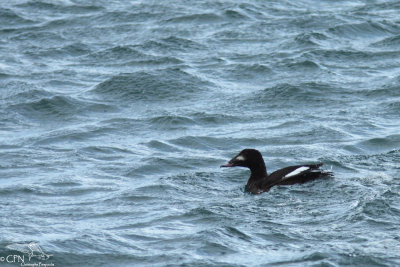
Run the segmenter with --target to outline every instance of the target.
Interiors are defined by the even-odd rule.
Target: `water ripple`
[[[394,0],[359,2],[345,0],[337,2],[311,1],[180,1],[0,1],[0,199],[1,207],[0,258],[24,252],[9,250],[11,244],[37,243],[50,257],[45,263],[61,266],[141,266],[321,266],[398,266],[400,197],[399,169],[400,147],[398,116],[400,110],[399,3]],[[267,193],[252,196],[243,189],[251,172],[243,168],[224,169],[218,167],[246,147],[259,149],[263,155],[269,172],[291,165],[318,162],[334,172],[334,177],[299,185],[274,187]]]

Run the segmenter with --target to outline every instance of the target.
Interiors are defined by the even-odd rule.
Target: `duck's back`
[[[276,171],[267,176],[263,184],[264,187],[271,187],[275,185],[290,185],[299,183],[303,183],[317,179],[326,176],[330,176],[332,173],[318,169],[324,164],[320,163],[319,164],[303,165],[290,166]]]

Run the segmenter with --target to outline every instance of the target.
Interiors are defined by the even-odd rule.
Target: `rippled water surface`
[[[398,1],[83,1],[76,0],[41,1],[16,0],[0,2],[0,266],[17,266],[21,264],[4,260],[9,255],[28,255],[21,247],[33,242],[51,257],[46,260],[34,255],[30,262],[52,263],[56,266],[392,266],[400,266],[400,166],[400,5]],[[270,192],[255,196],[243,192],[249,173],[246,169],[219,169],[220,165],[244,148],[256,148],[262,152],[269,172],[293,164],[320,162],[333,171],[336,177],[300,185],[275,187]]]

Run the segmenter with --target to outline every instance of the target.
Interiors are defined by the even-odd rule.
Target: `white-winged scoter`
[[[230,160],[227,164],[221,165],[221,167],[233,167],[237,166],[250,168],[251,175],[245,188],[249,193],[258,194],[268,191],[272,186],[279,185],[289,185],[311,181],[319,178],[333,176],[331,172],[319,169],[323,164],[321,163],[309,165],[301,165],[291,166],[272,172],[269,176],[267,173],[266,167],[261,153],[255,149],[244,149],[236,156]]]

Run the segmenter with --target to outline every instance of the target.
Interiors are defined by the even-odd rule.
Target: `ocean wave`
[[[161,52],[167,55],[174,55],[174,59],[176,56],[176,52],[192,52],[198,50],[202,50],[206,48],[206,47],[196,41],[185,38],[173,36],[168,37],[156,40],[151,40],[138,45],[138,47],[146,51],[156,51],[158,55]]]
[[[132,9],[120,10],[110,10],[106,12],[101,12],[91,17],[91,22],[94,25],[115,25],[117,26],[126,25],[130,26],[130,30],[136,30],[136,28],[132,27],[135,23],[142,24],[151,21],[159,21],[163,19],[166,19],[169,13],[165,10],[167,7],[163,5],[152,4],[150,5],[146,3],[141,3],[133,6]]]
[[[367,21],[369,22],[343,24],[339,25],[329,28],[328,32],[337,36],[342,37],[353,39],[359,37],[365,37],[370,38],[373,36],[381,36],[392,33],[392,29],[378,22]]]
[[[393,217],[399,216],[400,212],[398,208],[394,204],[397,194],[395,194],[389,189],[382,188],[382,185],[374,183],[372,188],[367,192],[366,190],[360,197],[349,206],[350,208],[346,215],[345,220],[359,225],[368,226],[372,226],[377,229],[380,228],[385,228],[392,225],[392,221]]]
[[[298,35],[295,37],[295,41],[301,44],[308,46],[319,46],[321,41],[324,41],[328,39],[328,37],[323,33],[316,32],[313,32],[309,33],[302,33]]]
[[[315,62],[311,60],[300,60],[302,61],[290,62],[292,63],[287,63],[285,67],[287,67],[294,70],[302,69],[303,72],[305,70],[303,69],[314,70],[319,70],[321,69],[319,65]]]
[[[32,38],[37,39],[45,38],[49,38],[45,36],[57,36],[57,37],[53,38],[54,41],[53,45],[56,47],[48,47],[44,46],[36,47],[32,48],[24,53],[31,58],[35,59],[42,58],[49,58],[53,60],[57,59],[65,61],[70,58],[75,58],[89,53],[90,49],[85,45],[81,43],[75,43],[69,44],[65,46],[59,46],[55,44],[60,44],[65,41],[61,39],[55,34],[49,32],[45,34],[43,33],[38,34],[32,33]],[[22,37],[26,39],[26,36]]]
[[[400,147],[400,135],[398,134],[393,134],[395,135],[391,135],[383,137],[376,137],[365,140],[358,143],[357,146],[366,151],[376,152],[381,151],[390,150],[394,148],[395,147]]]
[[[191,157],[183,155],[182,156],[168,157],[156,156],[156,155],[149,158],[143,160],[140,165],[136,167],[129,170],[126,174],[128,176],[144,175],[165,174],[175,173],[179,171],[189,171],[196,167],[205,166],[213,166],[215,158],[205,157],[200,158],[191,156]]]
[[[126,156],[132,154],[133,152],[127,149],[117,147],[109,146],[96,146],[92,145],[94,146],[89,146],[83,147],[78,150],[79,155],[87,159],[89,158],[108,162],[116,161],[124,159]]]
[[[16,103],[20,103],[29,100],[39,100],[46,97],[50,97],[51,93],[45,90],[40,88],[32,83],[21,81],[16,80],[12,81],[8,81],[0,84],[9,90],[0,90],[0,99],[7,102],[15,104]]]
[[[115,117],[117,118],[106,119],[101,122],[101,126],[102,125],[107,128],[118,129],[124,133],[125,134],[130,132],[135,129],[141,129],[145,130],[149,129],[149,126],[144,119],[139,118],[135,118]]]
[[[86,196],[91,195],[95,197],[98,197],[99,193],[104,193],[117,191],[112,187],[102,186],[91,185],[89,186],[74,187],[68,188],[63,188],[63,190],[56,190],[58,191],[54,193],[57,195],[62,196],[75,196],[73,197],[82,196]]]
[[[64,183],[55,183],[49,184],[45,186],[29,185],[19,185],[0,189],[0,193],[5,195],[16,196],[27,196],[32,195],[44,197],[65,196],[75,196],[88,195],[95,194],[101,192],[111,192],[115,190],[109,187],[99,186],[83,186],[79,183]]]
[[[111,63],[128,61],[132,59],[139,60],[151,59],[152,57],[138,51],[132,46],[114,46],[116,47],[109,48],[91,53],[80,59],[84,63],[94,63],[109,64]]]
[[[235,151],[230,154],[237,153],[238,149],[245,146],[250,147],[259,147],[265,145],[266,142],[265,139],[258,138],[244,137],[239,138],[229,137],[222,137],[200,136],[182,136],[184,137],[172,138],[167,141],[181,148],[200,150],[208,151],[213,150],[231,150]]]
[[[329,61],[331,65],[335,67],[340,67],[346,64],[347,68],[349,64],[357,64],[357,67],[360,67],[360,63],[367,66],[368,61],[368,67],[371,63],[371,61],[378,61],[383,62],[387,60],[392,60],[394,56],[399,53],[396,51],[380,51],[358,50],[350,49],[350,48],[348,49],[315,49],[308,52],[305,54],[313,57],[315,57],[319,60],[325,61]]]
[[[37,11],[45,13],[50,12],[54,15],[59,13],[63,14],[65,13],[69,14],[71,13],[76,14],[85,13],[104,10],[104,8],[100,6],[96,5],[85,5],[73,4],[69,2],[57,2],[51,3],[53,2],[35,1],[27,1],[27,2],[15,5],[19,8]]]
[[[71,119],[86,112],[111,112],[117,110],[113,107],[105,104],[93,102],[87,102],[70,97],[57,95],[50,97],[42,97],[45,93],[42,91],[35,90],[22,93],[16,96],[20,99],[18,104],[11,104],[8,108],[13,111],[18,113],[28,118],[39,120],[44,122],[50,118],[58,120],[67,119]],[[25,102],[29,99],[31,99],[32,94],[38,99],[35,101]],[[21,98],[26,99],[23,102]]]
[[[50,98],[43,98],[39,100],[28,103],[23,103],[10,106],[14,110],[26,116],[35,118],[35,117],[43,120],[50,117],[55,118],[65,118],[75,114],[78,108],[77,102],[73,99],[69,97],[58,96],[54,96]]]
[[[245,83],[245,84],[251,82],[252,84],[256,83],[259,84],[263,84],[273,72],[273,71],[270,67],[263,64],[246,64],[240,63],[238,64],[232,64],[224,66],[223,72],[222,72],[221,76],[229,80],[232,80],[236,82]]]
[[[240,122],[246,122],[246,120],[242,117],[241,116],[222,113],[201,112],[199,111],[190,114],[190,118],[195,121],[196,124],[203,125],[212,125],[219,126],[223,124],[237,123]]]
[[[37,22],[35,21],[24,17],[20,15],[9,9],[3,8],[1,9],[0,10],[0,29],[2,30],[6,29],[10,29],[10,27],[14,27],[13,28],[22,26],[31,25]]]
[[[175,57],[169,56],[164,56],[150,55],[150,53],[146,53],[139,51],[139,48],[146,47],[146,45],[142,46],[117,46],[94,52],[84,55],[78,59],[83,64],[90,65],[107,66],[113,68],[119,66],[143,66],[166,65],[178,65],[184,62]]]
[[[226,17],[234,21],[240,21],[249,19],[249,17],[240,10],[235,9],[228,9],[223,12],[225,18]]]
[[[69,128],[67,127],[44,133],[37,137],[32,137],[31,141],[36,145],[41,146],[45,146],[55,144],[67,144],[73,142],[81,142],[84,144],[89,141],[96,138],[102,137],[106,135],[111,134],[117,130],[113,128],[102,126],[85,125],[87,126],[76,128]],[[65,126],[65,118],[58,123],[64,122]],[[55,123],[54,121],[51,123]]]
[[[186,136],[184,137],[180,137],[175,139],[169,140],[169,142],[179,147],[190,147],[191,149],[195,149],[206,150],[218,148],[219,144],[221,149],[221,140],[220,138],[216,138],[204,136],[203,137],[199,136]]]
[[[151,124],[153,128],[171,130],[181,129],[185,129],[196,124],[194,120],[189,117],[184,116],[172,115],[165,115],[161,116],[157,116],[149,119],[147,119],[147,122]]]
[[[209,83],[204,81],[199,78],[179,69],[173,68],[170,68],[161,70],[149,72],[143,72],[143,71],[127,74],[121,74],[113,77],[97,85],[92,91],[92,92],[114,100],[125,101],[150,101],[164,102],[174,100],[184,100],[203,91],[205,86],[209,85]]]
[[[374,138],[371,140],[364,141],[354,144],[358,148],[362,150],[360,154],[342,155],[338,156],[338,160],[349,169],[357,170],[357,173],[364,175],[362,179],[367,180],[371,177],[372,173],[378,175],[377,180],[376,178],[372,179],[379,184],[391,182],[393,176],[397,176],[397,169],[392,165],[400,159],[400,148],[392,149],[396,146],[390,146],[389,140],[378,138]],[[393,137],[397,143],[398,141],[398,137]],[[380,147],[381,142],[384,146]],[[387,173],[382,176],[381,173]]]
[[[332,85],[324,83],[316,82],[304,82],[306,83],[295,84],[281,83],[266,89],[259,91],[256,95],[257,102],[259,101],[265,103],[277,101],[284,101],[288,105],[294,105],[299,102],[293,102],[293,100],[304,102],[308,102],[313,104],[322,103],[326,104],[327,100],[332,97],[337,90]]]
[[[37,50],[39,51],[32,52],[32,51],[27,54],[34,55],[44,58],[44,57],[48,57],[53,59],[58,58],[64,60],[68,58],[69,57],[75,58],[84,55],[88,54],[91,50],[90,50],[89,46],[86,45],[80,42],[76,42],[64,46],[58,47],[44,48]]]
[[[292,144],[301,143],[308,139],[309,136],[314,136],[313,140],[313,144],[324,143],[334,143],[348,138],[352,135],[347,132],[338,128],[331,127],[327,127],[323,125],[315,125],[306,128],[308,129],[301,128],[303,129],[296,129],[296,131],[291,131],[287,134],[278,138],[286,140],[284,142],[288,144]],[[276,143],[282,143],[282,141],[276,140]]]
[[[174,195],[173,193],[179,191],[179,187],[173,186],[175,185],[165,184],[152,184],[148,185],[142,186],[135,188],[134,192],[138,191],[142,194],[155,196],[159,197],[162,196],[166,197]]]
[[[174,57],[165,56],[155,56],[151,58],[143,60],[132,60],[125,62],[127,63],[120,64],[123,66],[145,68],[149,67],[147,68],[157,67],[164,68],[175,67],[184,66],[184,61]],[[104,62],[101,63],[104,64]]]
[[[136,49],[132,46],[118,46],[103,50],[86,54],[79,58],[80,63],[84,65],[91,66],[95,65],[97,66],[108,67],[111,69],[118,67],[128,67],[126,68],[135,67],[144,67],[167,66],[176,66],[183,65],[183,61],[175,57],[171,56],[161,56],[151,55],[148,53],[143,53]]]
[[[170,152],[178,152],[182,150],[172,145],[167,142],[165,142],[157,140],[152,140],[148,142],[145,145],[150,148],[155,149],[159,151]]]
[[[169,19],[164,22],[169,23],[185,23],[183,24],[189,23],[204,24],[217,23],[223,21],[221,17],[219,15],[212,13],[203,13],[201,14],[196,14],[177,16]]]
[[[398,90],[398,86],[397,82],[394,82],[394,84],[385,84],[385,85],[374,88],[364,88],[361,90],[356,91],[356,93],[364,96],[370,98],[378,99],[382,99],[385,101],[388,99],[393,100],[397,99],[400,95],[400,91]]]
[[[392,101],[385,103],[384,104],[385,109],[388,114],[396,115],[399,114],[400,110],[400,100],[396,101]]]
[[[398,51],[400,44],[400,35],[395,35],[397,36],[392,36],[384,38],[384,39],[371,44],[371,46],[376,47],[389,48]]]

